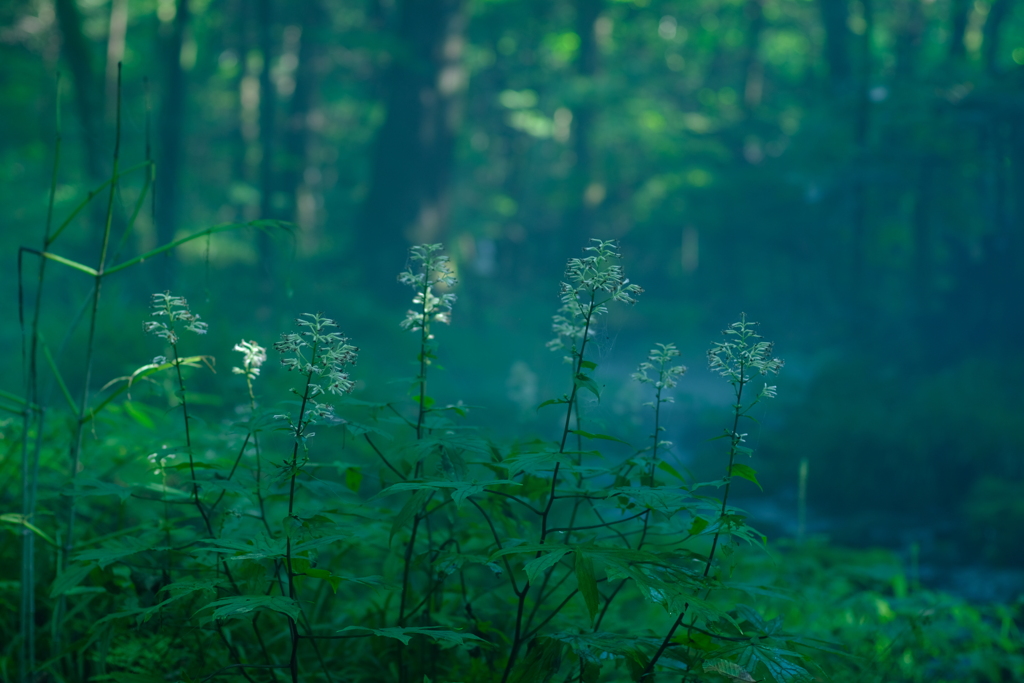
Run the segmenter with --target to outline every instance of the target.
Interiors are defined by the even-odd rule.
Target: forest
[[[0,2],[0,682],[23,683],[373,682],[390,683],[803,683],[998,683],[1024,680],[1024,356],[1024,4],[1011,0],[7,0]]]

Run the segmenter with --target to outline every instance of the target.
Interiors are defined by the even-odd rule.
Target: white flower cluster
[[[185,298],[171,295],[170,292],[152,294],[153,317],[166,316],[168,319],[166,323],[161,321],[144,321],[144,331],[166,340],[169,344],[174,345],[178,342],[177,328],[175,323],[180,322],[185,324],[185,329],[200,335],[206,334],[208,325],[200,320],[200,316],[191,312]]]
[[[408,310],[405,318],[400,324],[403,329],[414,331],[424,330],[428,339],[434,338],[429,331],[431,322],[450,324],[452,309],[457,297],[454,293],[446,292],[438,296],[433,291],[439,284],[449,289],[457,283],[449,256],[439,253],[444,245],[438,244],[413,246],[410,251],[410,260],[421,264],[419,272],[413,272],[412,264],[398,276],[399,282],[413,288],[416,292],[413,303],[416,308]]]
[[[774,344],[770,342],[760,341],[762,337],[754,332],[757,324],[746,320],[745,314],[741,314],[741,319],[722,332],[727,336],[727,341],[715,343],[708,352],[709,368],[720,375],[727,378],[732,385],[740,387],[752,381],[756,376],[772,374],[778,374],[785,362],[772,356]],[[776,394],[776,386],[765,384],[757,398],[774,398]]]
[[[274,344],[274,349],[287,356],[280,361],[289,371],[296,370],[307,376],[312,397],[327,392],[338,395],[350,392],[354,385],[345,368],[356,363],[358,348],[348,344],[349,339],[336,332],[326,332],[328,328],[338,327],[336,322],[319,314],[304,314],[304,318],[296,319],[296,325],[305,329],[298,333],[283,333],[280,341]],[[314,376],[327,378],[326,386],[313,381]]]
[[[592,333],[591,325],[594,318],[607,312],[607,303],[614,301],[636,304],[636,297],[644,291],[639,285],[629,283],[621,266],[615,262],[620,256],[615,242],[593,239],[594,244],[584,249],[589,255],[583,258],[573,258],[568,260],[565,276],[568,282],[562,282],[560,288],[561,306],[553,317],[553,330],[557,337],[547,343],[548,348],[555,350],[572,348],[576,354],[577,344]],[[566,357],[571,362],[573,357]]]
[[[658,343],[656,349],[652,349],[647,361],[640,364],[638,371],[632,374],[632,379],[642,383],[649,383],[654,385],[655,389],[671,389],[675,387],[679,378],[688,370],[684,365],[669,365],[672,359],[681,355],[674,344],[666,344]],[[651,378],[647,373],[653,371],[657,371],[657,378]],[[674,402],[671,396],[660,400],[667,402]]]

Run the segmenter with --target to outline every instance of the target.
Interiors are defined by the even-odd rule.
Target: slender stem
[[[95,346],[95,340],[101,290],[105,275],[107,252],[109,246],[118,175],[121,134],[121,64],[118,68],[118,90],[113,167],[108,196],[105,223],[92,294],[92,303],[85,351],[83,388],[77,415],[75,436],[72,440],[70,478],[72,486],[76,480],[80,463],[85,431],[85,416],[87,412]],[[63,550],[59,565],[61,574],[67,571],[70,554],[74,548],[77,507],[73,496],[69,502]],[[54,651],[60,651],[64,617],[66,612],[67,597],[61,594],[58,602],[54,624]]]
[[[727,512],[727,503],[731,487],[731,480],[732,470],[740,438],[738,430],[740,419],[743,415],[742,400],[743,390],[749,379],[746,374],[746,364],[742,359],[739,363],[739,374],[735,385],[736,402],[734,406],[734,420],[731,432],[731,442],[725,488],[723,494],[718,527],[713,537],[712,544],[702,575],[706,579],[709,575],[715,556],[721,533],[721,521]],[[686,617],[690,603],[687,602],[662,641],[658,649],[641,674],[641,680],[652,676],[657,661],[668,647],[675,632]]]
[[[23,305],[24,301],[21,279],[21,255],[19,252],[19,321],[23,336],[23,360],[27,355],[25,405],[23,412],[21,475],[22,516],[26,522],[34,522],[37,476],[44,424],[44,412],[38,397],[38,365],[39,323],[47,259],[40,259],[31,324],[26,341]],[[20,613],[19,680],[23,683],[34,681],[36,656],[35,607],[35,535],[23,524],[22,531],[21,606]],[[43,241],[44,249],[50,240],[62,140],[60,112],[60,77],[58,73],[56,85],[56,129],[51,179]],[[35,423],[36,430],[30,455],[29,448],[33,416],[37,416]]]
[[[593,314],[598,305],[595,298],[596,293],[591,291],[591,299],[583,316],[584,326],[579,351],[575,355],[573,366],[573,385],[568,401],[559,450],[559,454],[563,454],[570,431],[569,427],[578,393],[578,376],[581,372]],[[523,618],[526,600],[531,588],[528,579],[521,590],[516,592],[518,599],[515,627],[509,659],[503,672],[501,683],[506,683],[518,656],[519,651],[523,643]],[[543,544],[549,532],[548,525],[549,516],[555,500],[555,494],[561,462],[555,464],[552,475],[550,489],[547,502],[541,515],[541,529],[539,542]],[[534,557],[538,557],[542,554],[538,551]]]
[[[305,385],[300,406],[298,418],[295,424],[293,451],[290,464],[291,471],[289,486],[289,496],[287,518],[289,526],[294,513],[294,508],[299,449],[304,437],[305,415],[311,396],[313,381],[313,373],[312,367],[316,360],[320,342],[319,337],[315,337],[311,351],[310,369],[307,373],[305,379]],[[298,653],[299,635],[295,619],[289,615],[288,619],[291,648],[289,667],[292,683],[298,683]],[[286,530],[286,547],[285,560],[289,598],[296,601],[296,589],[294,579],[295,574],[292,565],[292,549],[291,528]]]

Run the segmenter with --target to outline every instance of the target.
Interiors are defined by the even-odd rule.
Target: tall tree
[[[950,10],[950,27],[949,56],[953,59],[963,59],[966,54],[966,45],[964,40],[967,30],[969,15],[974,3],[970,0],[953,0]]]
[[[748,114],[760,104],[763,88],[763,66],[759,57],[760,48],[765,21],[764,8],[764,0],[747,0],[744,11],[747,24],[741,62],[743,106]]]
[[[56,0],[55,5],[56,16],[61,36],[61,50],[64,61],[71,73],[74,86],[76,112],[82,131],[85,168],[89,181],[96,185],[104,180],[104,161],[106,154],[102,139],[101,110],[100,98],[102,90],[93,65],[93,58],[88,41],[83,31],[83,21],[81,13],[75,0]]]
[[[398,0],[397,8],[396,47],[384,77],[386,116],[373,145],[370,183],[357,225],[357,254],[367,279],[377,291],[386,295],[403,263],[409,243],[436,242],[444,238],[447,228],[454,145],[460,119],[460,108],[465,76],[461,62],[466,18],[464,0]]]
[[[983,63],[988,73],[995,73],[998,67],[997,60],[1001,44],[1001,32],[1005,22],[1012,9],[1013,0],[995,0],[992,4],[985,22],[982,50]]]
[[[852,76],[850,53],[851,33],[848,26],[849,9],[847,0],[818,0],[819,8],[825,33],[825,56],[829,71],[830,84],[833,94],[845,95],[851,86]]]
[[[310,133],[309,116],[314,104],[318,83],[318,65],[328,18],[321,0],[307,0],[300,5],[299,41],[294,79],[294,88],[290,99],[282,146],[280,183],[282,191],[288,202],[288,218],[301,225],[300,195],[307,163]]]
[[[575,253],[593,234],[596,210],[603,198],[604,191],[600,184],[601,180],[595,173],[595,161],[593,157],[593,133],[598,112],[594,96],[593,81],[598,69],[599,54],[596,31],[596,24],[601,14],[604,0],[575,0],[575,29],[580,41],[575,68],[576,74],[584,87],[585,99],[578,104],[573,114],[572,129],[572,145],[575,158],[574,170],[570,178],[573,191],[573,198],[563,229],[559,231],[563,242],[554,252],[558,254]]]
[[[925,20],[921,0],[901,0],[896,4],[897,15],[895,33],[895,76],[898,81],[906,82],[913,78],[917,70],[917,61],[925,26]]]
[[[263,58],[259,81],[259,135],[261,152],[260,161],[260,218],[267,219],[276,218],[274,198],[276,189],[275,182],[274,149],[276,101],[271,71],[271,65],[274,52],[273,35],[272,31],[274,16],[272,0],[257,0],[258,45]],[[258,250],[261,269],[265,276],[271,272],[272,264],[272,245],[268,234],[261,231],[258,235]],[[273,291],[272,280],[267,276],[261,280],[267,288],[264,294],[268,294]]]
[[[190,19],[189,0],[177,0],[174,17],[164,40],[163,56],[165,72],[158,123],[159,156],[156,161],[157,167],[155,201],[155,216],[158,241],[162,244],[172,241],[179,226],[181,201],[180,196],[184,139],[184,121],[186,114],[187,83],[181,55]],[[168,252],[163,261],[162,283],[158,285],[167,290],[173,286],[176,270],[173,252]]]

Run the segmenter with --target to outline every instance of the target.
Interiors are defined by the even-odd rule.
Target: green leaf
[[[119,497],[122,503],[131,495],[132,491],[130,487],[125,487],[85,477],[79,477],[72,485],[64,489],[63,494],[76,498],[96,496],[115,495]]]
[[[159,588],[158,592],[169,592],[175,599],[199,591],[208,592],[215,595],[217,587],[223,583],[218,580],[202,580],[200,581],[180,581],[171,583]]]
[[[345,470],[344,477],[344,483],[346,487],[354,493],[358,493],[363,476],[359,467],[350,467]]]
[[[268,610],[280,613],[289,617],[294,620],[298,620],[300,613],[298,602],[283,596],[273,596],[261,595],[259,596],[236,596],[227,598],[211,603],[203,608],[216,608],[211,616],[215,619],[248,618],[255,616],[254,612]]]
[[[600,388],[592,378],[581,372],[576,375],[574,382],[576,386],[586,389],[595,395],[600,401]]]
[[[138,424],[147,429],[154,429],[155,423],[151,416],[147,412],[148,407],[129,400],[123,403],[124,411]]]
[[[54,580],[50,592],[50,597],[55,598],[70,591],[79,585],[84,578],[95,568],[98,567],[98,562],[92,561],[85,564],[71,566]]]
[[[594,362],[586,360],[582,360],[580,363],[580,367],[590,370],[595,370],[598,366],[598,364]]]
[[[412,636],[419,635],[427,637],[437,642],[459,646],[465,646],[467,641],[472,641],[471,644],[476,645],[481,643],[488,644],[484,639],[472,634],[446,630],[439,627],[390,627],[375,629],[358,626],[349,626],[337,631],[340,633],[350,631],[367,631],[375,635],[399,640],[405,645],[409,644]]]
[[[562,654],[565,648],[565,644],[555,639],[540,637],[533,640],[526,656],[517,663],[512,672],[509,683],[547,683],[557,674],[562,662]]]
[[[87,561],[96,560],[102,568],[125,557],[152,549],[160,542],[159,538],[146,539],[133,536],[125,536],[107,542],[100,548],[80,551],[75,556],[75,561]]]
[[[45,258],[70,267],[91,276],[97,276],[98,272],[94,269],[90,267],[60,256],[50,252],[42,252],[40,255]]]
[[[599,595],[594,570],[593,561],[577,548],[575,559],[575,572],[578,588],[584,599],[593,623],[599,608]]]
[[[422,406],[424,410],[428,410],[434,406],[435,402],[435,398],[428,396],[423,396]],[[420,396],[417,395],[413,397],[413,401],[420,404]],[[418,382],[412,386],[418,387]]]
[[[398,513],[392,524],[389,535],[389,546],[395,534],[405,526],[405,524],[417,514],[431,495],[431,491],[425,488],[421,488],[414,493]],[[384,494],[383,490],[378,496]]]
[[[536,411],[543,407],[550,405],[565,404],[569,402],[565,399],[550,399],[543,402],[537,406]]]
[[[490,561],[506,555],[527,553],[546,552],[565,547],[553,544],[544,544],[524,543],[519,545],[510,545],[494,552],[490,556]],[[566,548],[566,553],[570,550]]]
[[[277,559],[285,556],[286,548],[286,539],[282,538],[270,539],[266,534],[258,533],[249,538],[237,538],[225,537],[217,539],[206,539],[201,542],[213,547],[202,548],[202,551],[230,554],[226,559],[233,560],[250,560]]]
[[[161,676],[123,672],[117,672],[109,674],[115,683],[166,683],[166,678]]]
[[[15,513],[7,513],[0,516],[0,522],[10,524],[23,526],[37,535],[52,546],[57,547],[56,541],[43,531],[33,524],[25,520],[23,515]]]
[[[540,450],[516,452],[504,460],[501,465],[507,469],[509,478],[514,477],[521,472],[533,473],[539,471],[553,468],[555,462],[560,462],[563,466],[574,464],[570,453],[560,453],[557,445],[542,445]]]
[[[757,664],[763,665],[767,670],[770,676],[778,683],[795,683],[814,679],[807,669],[786,658],[802,658],[798,653],[764,644],[756,641],[745,648],[740,655],[738,663],[750,670],[755,670]]]
[[[755,679],[751,676],[749,672],[737,664],[728,660],[722,659],[712,659],[704,662],[703,669],[706,672],[716,673],[736,681],[741,681],[745,683],[756,683]]]
[[[563,546],[545,546],[551,550],[525,563],[524,568],[530,583],[536,583],[537,577],[548,569],[556,565],[561,559],[565,555],[572,551],[570,548]]]
[[[657,466],[657,468],[670,474],[685,483],[688,483],[688,480],[666,461],[660,461]]]
[[[608,440],[625,444],[630,445],[629,443],[620,439],[608,435],[591,433],[581,430],[569,430],[570,433],[576,434],[587,438]]]
[[[161,676],[124,672],[117,672],[109,674],[115,683],[166,683],[166,678]]]
[[[688,533],[692,536],[698,535],[708,527],[709,521],[700,517],[695,516],[692,521]]]
[[[736,464],[734,463],[731,468],[731,474],[745,479],[752,482],[764,491],[756,477],[756,472],[752,467],[742,464]]]

